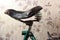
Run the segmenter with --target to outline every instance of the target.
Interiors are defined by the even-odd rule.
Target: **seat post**
[[[36,40],[36,39],[31,31],[30,31],[32,27],[33,23],[33,22],[32,20],[29,24],[29,29],[25,31],[22,31],[22,35],[24,35],[24,40],[28,40],[29,36],[31,39],[32,40]]]

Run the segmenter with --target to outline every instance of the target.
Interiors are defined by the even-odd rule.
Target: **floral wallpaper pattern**
[[[0,0],[0,40],[23,40],[24,36],[21,34],[23,30],[27,30],[28,28],[29,27],[25,24],[17,20],[16,20],[5,14],[3,13],[8,9],[13,9],[21,11],[19,10],[24,11],[26,11],[36,6],[40,6],[43,7],[43,8],[40,13],[42,14],[42,17],[40,21],[38,22],[34,22],[33,26],[31,30],[35,36],[37,40],[47,40],[48,39],[48,35],[47,32],[48,32],[53,36],[60,36],[60,0]],[[30,38],[29,40],[31,40]],[[32,18],[31,17],[31,19],[32,19]]]

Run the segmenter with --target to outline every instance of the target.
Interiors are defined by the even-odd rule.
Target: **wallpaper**
[[[32,27],[31,31],[34,35],[36,38],[36,40],[45,40],[49,39],[48,35],[48,31],[51,35],[51,36],[56,37],[60,37],[60,0],[0,0],[0,40],[23,40],[24,38],[23,34],[22,36],[22,31],[24,30],[28,30],[29,27],[24,23],[21,22],[12,18],[4,13],[7,9],[14,9],[18,11],[26,11],[36,6],[41,6],[43,8],[40,12],[40,14],[42,14],[41,20],[38,22],[34,22]],[[34,17],[33,17],[29,19],[34,19]],[[29,40],[31,40],[30,37]]]

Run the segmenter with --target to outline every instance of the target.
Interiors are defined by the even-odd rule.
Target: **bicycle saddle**
[[[42,8],[41,6],[37,6],[27,11],[17,11],[13,9],[6,9],[8,10],[4,13],[6,14],[13,18],[18,19],[24,19],[29,18],[33,16],[39,12]]]

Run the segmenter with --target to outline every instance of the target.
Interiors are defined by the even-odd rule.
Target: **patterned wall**
[[[16,20],[5,14],[3,13],[8,9],[13,9],[21,11],[20,10],[26,11],[36,6],[38,6],[38,5],[43,7],[43,8],[40,13],[42,14],[42,17],[40,21],[38,22],[34,22],[34,23],[31,30],[35,36],[37,40],[47,40],[48,39],[48,35],[47,32],[48,32],[54,36],[60,36],[60,31],[59,33],[60,29],[59,30],[60,26],[60,0],[0,0],[0,40],[23,40],[24,36],[21,35],[23,34],[21,34],[23,30],[27,30],[28,28],[28,26],[27,25],[23,23],[18,21],[19,20]]]

